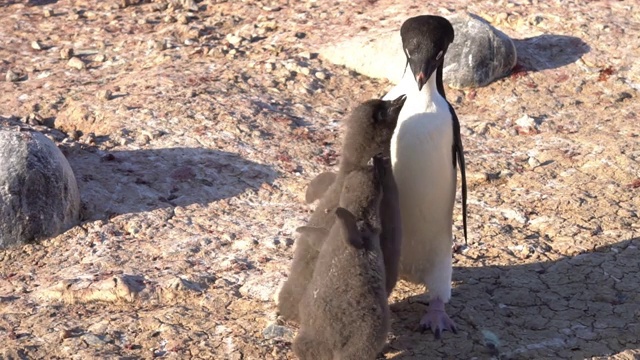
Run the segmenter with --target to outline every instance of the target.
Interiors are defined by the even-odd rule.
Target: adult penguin
[[[467,237],[466,210],[466,179],[463,149],[460,136],[460,128],[456,113],[445,97],[443,82],[443,65],[445,54],[454,37],[454,31],[450,22],[441,16],[424,15],[406,19],[401,28],[401,38],[407,61],[403,80],[382,99],[392,98],[405,93],[407,98],[401,111],[391,144],[391,157],[394,177],[398,186],[402,224],[402,245],[400,263],[400,277],[412,282],[426,285],[429,292],[429,308],[420,321],[421,330],[431,329],[438,339],[444,330],[456,332],[456,326],[446,312],[445,305],[451,298],[453,208],[455,200],[457,162],[460,166],[462,182],[463,216],[465,242]]]

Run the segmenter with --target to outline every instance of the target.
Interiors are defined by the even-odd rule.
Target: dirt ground
[[[265,336],[262,331],[275,321],[273,293],[287,275],[297,228],[313,209],[302,202],[307,181],[336,164],[340,122],[357,102],[384,94],[391,83],[366,77],[319,59],[317,49],[343,37],[399,26],[404,18],[417,13],[445,14],[458,10],[479,14],[516,40],[520,56],[515,74],[478,90],[447,90],[461,121],[469,178],[470,243],[455,252],[453,297],[447,309],[460,330],[458,335],[446,333],[441,341],[413,330],[427,305],[421,288],[401,282],[392,297],[392,326],[385,359],[640,359],[640,143],[638,91],[640,87],[640,5],[635,1],[417,1],[230,1],[174,2],[58,0],[22,1],[0,0],[0,75],[12,70],[11,81],[0,81],[0,126],[18,126],[25,121],[52,137],[66,154],[78,180],[83,202],[83,223],[55,238],[0,253],[0,359],[147,359],[158,357],[181,359],[293,359],[290,342],[294,333],[278,326],[279,334]],[[457,241],[462,240],[460,210],[455,207]],[[68,62],[69,48],[78,58]]]

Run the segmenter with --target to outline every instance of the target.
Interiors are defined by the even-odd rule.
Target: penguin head
[[[453,27],[449,21],[443,17],[430,15],[423,15],[407,19],[402,25],[400,30],[403,47],[408,63],[420,90],[432,75],[438,67],[443,65],[445,55],[449,45],[453,42],[454,36],[454,31]]]
[[[400,111],[405,102],[407,96],[403,95],[393,100],[372,99],[364,102],[355,108],[352,112],[346,123],[346,129],[342,144],[342,162],[348,166],[362,167],[366,166],[373,156],[382,152],[386,154],[389,152],[391,138],[395,129]]]

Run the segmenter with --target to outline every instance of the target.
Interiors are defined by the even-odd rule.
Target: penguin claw
[[[431,330],[434,334],[435,339],[440,339],[443,332],[447,330],[457,335],[457,329],[454,322],[449,317],[444,309],[444,305],[441,300],[437,299],[431,304],[428,311],[422,318],[420,322],[420,328],[422,332],[426,331],[427,329]]]

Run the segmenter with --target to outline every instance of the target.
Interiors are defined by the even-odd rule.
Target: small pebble
[[[71,131],[67,134],[69,138],[73,139],[75,141],[79,140],[82,135],[82,133],[81,132],[77,130],[72,130],[74,131]]]
[[[96,97],[101,100],[110,100],[112,96],[112,91],[107,89],[103,89],[105,90],[100,90],[96,93]]]
[[[69,48],[64,48],[60,50],[60,58],[65,60],[70,59],[73,55],[73,49]]]
[[[136,143],[140,145],[145,145],[149,143],[150,139],[150,137],[149,136],[145,134],[142,134],[137,137],[136,138]]]
[[[60,334],[60,339],[63,340],[69,338],[73,336],[72,331],[65,329],[66,330],[62,330]]]
[[[44,9],[43,13],[44,17],[50,17],[54,15],[53,10],[49,9]]]
[[[82,338],[88,345],[95,346],[101,346],[105,344],[105,341],[104,341],[97,336],[93,334],[86,334],[82,336]]]
[[[534,157],[529,157],[528,162],[528,163],[531,168],[534,168],[541,165],[540,161]]]
[[[269,31],[275,30],[277,27],[277,23],[274,21],[268,21],[258,24],[259,27]]]
[[[106,56],[103,54],[99,54],[95,56],[94,61],[99,62],[104,62],[106,60]]]
[[[87,133],[89,134],[85,134],[83,138],[83,142],[84,142],[87,144],[95,144],[96,141],[96,137],[94,133]]]
[[[308,51],[304,51],[298,54],[298,56],[302,57],[300,58],[311,59],[311,53]]]
[[[31,43],[31,47],[36,50],[42,50],[42,46],[38,41],[34,41],[32,42]]]
[[[6,81],[9,82],[15,82],[19,80],[20,78],[19,74],[9,69],[6,74]]]
[[[157,139],[161,137],[166,134],[164,131],[158,130],[154,130],[150,133],[150,137],[153,139]]]
[[[164,42],[163,42],[159,40],[148,40],[147,42],[147,46],[149,50],[164,50]]]
[[[106,162],[110,161],[114,161],[116,159],[114,155],[110,153],[106,153],[108,154],[103,155],[100,160]]]
[[[167,9],[168,5],[167,3],[158,3],[154,5],[153,10],[154,11],[163,11]]]
[[[177,21],[181,24],[188,24],[189,21],[187,17],[183,14],[179,14],[177,18]]]
[[[68,62],[67,65],[68,66],[75,69],[82,70],[86,68],[86,66],[84,62],[78,58],[76,57],[71,57]]]
[[[25,119],[24,123],[31,125],[42,125],[43,121],[43,119],[38,115],[34,113],[30,113]]]
[[[231,34],[227,34],[226,39],[230,44],[234,45],[234,46],[239,44],[242,40],[242,38],[238,36]]]
[[[322,80],[326,79],[326,74],[323,72],[317,72],[314,74],[318,79]]]

